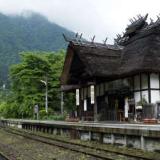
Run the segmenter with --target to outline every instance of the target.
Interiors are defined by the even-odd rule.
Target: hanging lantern
[[[76,89],[76,105],[78,106],[80,101],[79,100],[79,89]]]
[[[90,87],[91,99],[91,104],[95,104],[94,103],[95,99],[94,101],[95,93],[94,85],[91,85]]]
[[[87,111],[87,101],[88,100],[84,99],[84,111]]]

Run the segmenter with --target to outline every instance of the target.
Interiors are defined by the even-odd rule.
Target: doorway
[[[108,101],[107,116],[107,120],[116,121],[123,121],[124,119],[124,110],[125,100],[125,96],[109,95],[108,97]]]

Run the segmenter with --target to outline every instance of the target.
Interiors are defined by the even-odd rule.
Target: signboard
[[[38,105],[35,105],[34,108],[34,112],[36,115],[37,113],[38,115],[39,109]]]
[[[128,111],[129,109],[128,98],[125,98],[125,118],[128,118]]]
[[[39,118],[38,119],[39,115],[39,106],[36,104],[34,107],[34,118],[36,115],[37,121]]]
[[[95,104],[94,103],[95,92],[94,85],[91,85],[90,87],[91,99],[91,104]]]
[[[87,111],[87,100],[85,98],[84,103],[84,111]]]
[[[79,103],[79,89],[76,89],[76,104],[78,107]]]

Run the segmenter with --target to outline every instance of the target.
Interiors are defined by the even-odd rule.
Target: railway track
[[[0,151],[0,160],[11,160],[9,158],[2,153]]]
[[[126,153],[122,153],[114,151],[104,149],[96,147],[90,146],[83,144],[76,143],[67,141],[54,138],[46,136],[39,135],[29,132],[27,132],[23,130],[12,129],[7,127],[8,128],[4,128],[5,131],[10,133],[13,134],[24,137],[25,138],[31,139],[35,141],[36,141],[50,145],[51,145],[63,148],[64,149],[70,150],[76,152],[82,153],[90,156],[95,157],[99,159],[110,160],[158,160],[159,157],[155,159],[146,157],[144,157],[136,155],[130,155]]]

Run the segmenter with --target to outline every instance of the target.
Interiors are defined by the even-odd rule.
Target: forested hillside
[[[29,16],[11,16],[5,15],[0,13],[0,86],[2,86],[2,84],[6,83],[8,78],[8,69],[11,64],[14,64],[19,62],[19,54],[17,53],[24,51],[57,51],[57,50],[66,48],[66,44],[62,36],[62,32],[68,35],[73,35],[73,33],[58,25],[54,23],[49,22],[46,18],[38,14],[34,13],[33,13]]]

